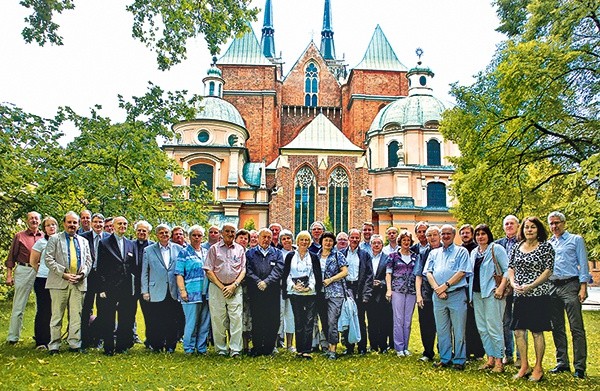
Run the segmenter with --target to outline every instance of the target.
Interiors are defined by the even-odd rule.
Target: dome
[[[196,107],[198,111],[196,115],[198,119],[209,119],[229,122],[245,128],[244,122],[238,110],[230,103],[220,98],[211,96],[207,96],[200,101]]]
[[[447,108],[440,100],[430,95],[413,95],[408,97],[399,99],[382,109],[377,115],[371,125],[370,131],[375,131],[383,129],[388,124],[394,123],[402,127],[414,126],[423,127],[430,121],[440,121],[442,114]]]

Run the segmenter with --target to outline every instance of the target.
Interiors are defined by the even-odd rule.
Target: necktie
[[[95,235],[94,240],[94,257],[93,268],[96,269],[97,265],[98,246],[100,235]]]
[[[69,247],[70,259],[69,268],[71,273],[73,274],[77,274],[77,255],[73,236],[69,236]]]

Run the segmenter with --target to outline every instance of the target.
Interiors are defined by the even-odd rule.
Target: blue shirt
[[[359,277],[359,272],[360,260],[357,253],[358,247],[352,252],[351,248],[348,248],[346,258],[348,265],[348,274],[346,278],[347,281],[357,281]]]
[[[444,247],[432,250],[428,258],[427,264],[425,269],[425,273],[432,273],[438,284],[442,284],[447,281],[457,272],[463,272],[466,274],[446,291],[450,292],[468,286],[466,277],[469,277],[472,273],[472,267],[467,248],[452,244],[445,249]]]
[[[370,242],[361,241],[359,245],[359,248],[364,251],[368,252],[372,257],[373,255],[373,253],[372,248]]]
[[[553,274],[550,279],[555,280],[566,279],[578,276],[580,283],[587,283],[590,279],[587,254],[584,241],[582,237],[565,231],[559,238],[553,236],[549,241],[555,251],[554,269]]]
[[[190,303],[198,303],[203,301],[203,292],[206,296],[206,289],[208,286],[203,267],[205,258],[207,254],[207,250],[201,247],[198,253],[192,246],[188,246],[180,251],[175,266],[175,275],[181,275],[184,279],[184,283],[188,298],[187,302],[182,301],[183,304]]]

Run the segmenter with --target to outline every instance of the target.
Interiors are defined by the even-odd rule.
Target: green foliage
[[[243,228],[248,231],[255,230],[256,230],[254,219],[250,218],[244,222]]]
[[[510,366],[503,375],[477,370],[481,362],[468,363],[465,371],[432,368],[432,364],[419,362],[417,353],[421,345],[417,317],[413,316],[413,325],[409,347],[416,353],[409,357],[399,358],[394,354],[381,355],[373,353],[363,357],[357,355],[332,361],[318,354],[310,361],[299,360],[282,349],[275,357],[245,358],[237,360],[217,356],[211,347],[207,356],[191,356],[182,354],[181,343],[173,355],[151,353],[138,344],[127,354],[106,357],[96,350],[84,355],[67,352],[67,345],[63,345],[63,353],[50,357],[46,351],[35,351],[32,338],[33,328],[34,303],[30,302],[25,313],[25,328],[22,335],[23,342],[16,345],[0,344],[0,354],[6,376],[0,377],[0,388],[7,390],[73,390],[77,389],[126,390],[321,390],[475,390],[569,390],[576,389],[595,390],[600,388],[598,361],[592,359],[588,360],[587,379],[582,381],[574,379],[570,373],[554,375],[546,374],[544,381],[538,384],[511,378],[518,370]],[[6,338],[11,303],[0,303],[0,341]],[[543,367],[547,370],[555,365],[554,350],[551,334],[547,332]],[[600,326],[600,311],[584,311],[584,321],[588,330],[598,330]],[[588,351],[593,352],[600,350],[600,335],[588,331]],[[138,334],[143,335],[144,329],[143,318],[139,309],[137,315]],[[533,356],[532,337],[530,341],[529,356]],[[342,352],[342,346],[338,344],[338,351]]]
[[[330,215],[328,215],[324,218],[323,223],[325,227],[325,231],[333,232],[335,233],[332,222],[329,216]]]
[[[459,220],[472,223],[486,222],[500,232],[503,215],[511,213],[521,217],[534,214],[543,218],[553,209],[565,210],[572,231],[585,235],[591,253],[597,257],[600,251],[597,228],[590,220],[600,213],[599,195],[600,189],[596,167],[600,150],[600,89],[600,1],[569,1],[547,0],[511,1],[497,0],[498,14],[501,19],[500,31],[507,33],[509,39],[499,47],[488,68],[479,74],[475,83],[468,87],[453,85],[452,92],[457,101],[456,107],[445,113],[441,126],[441,133],[460,147],[461,156],[453,160],[457,168],[453,183],[452,191],[459,203],[453,210]]]
[[[158,69],[165,70],[187,58],[186,46],[189,40],[203,35],[211,53],[218,54],[220,46],[234,34],[241,34],[249,28],[248,23],[256,19],[258,8],[250,8],[251,0],[181,0],[177,1],[165,0],[135,0],[125,8],[133,15],[132,36],[157,53]],[[27,43],[35,41],[42,46],[47,43],[62,45],[62,38],[58,32],[59,26],[53,19],[55,13],[74,9],[76,3],[72,0],[21,0],[21,5],[32,9],[32,14],[25,19],[27,25],[21,33]]]

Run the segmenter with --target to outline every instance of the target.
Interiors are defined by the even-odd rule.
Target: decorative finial
[[[419,65],[421,65],[421,58],[423,54],[423,50],[419,47],[420,48],[417,48],[415,52],[419,59],[418,64]]]
[[[217,60],[217,56],[213,56],[212,59],[212,65],[216,65]]]

